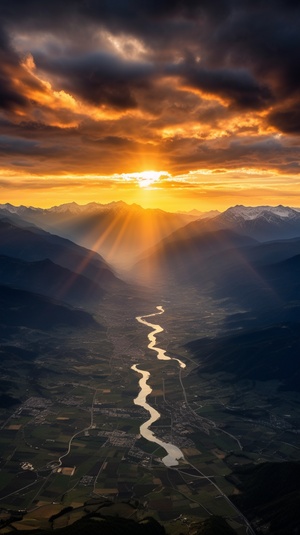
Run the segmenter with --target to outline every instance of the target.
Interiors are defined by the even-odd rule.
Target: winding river
[[[140,391],[138,395],[134,400],[134,404],[141,406],[149,412],[150,418],[140,426],[140,434],[148,441],[156,443],[166,451],[167,455],[162,458],[162,462],[168,467],[178,465],[179,463],[179,459],[184,459],[184,456],[181,450],[176,446],[174,444],[165,442],[156,437],[154,433],[150,430],[150,426],[160,418],[161,414],[147,402],[147,397],[152,391],[151,387],[148,384],[148,380],[150,376],[150,371],[140,369],[136,364],[130,368],[142,376],[139,381]],[[159,325],[148,322],[145,318],[156,316],[164,313],[164,310],[162,306],[156,306],[158,312],[143,316],[136,317],[138,322],[151,328],[152,330],[148,335],[149,345],[148,343],[148,348],[156,352],[158,360],[176,360],[181,368],[185,368],[187,366],[180,360],[166,355],[166,351],[156,346],[156,335],[165,330]]]

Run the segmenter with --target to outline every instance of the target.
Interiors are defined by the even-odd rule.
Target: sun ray
[[[120,244],[121,241],[130,222],[131,217],[132,219],[132,214],[129,212],[126,216],[121,226],[113,244],[112,243],[110,251],[107,256],[108,261],[110,261],[110,258],[113,257],[116,250]]]

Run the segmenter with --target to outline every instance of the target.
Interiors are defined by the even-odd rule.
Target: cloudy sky
[[[300,39],[300,0],[8,0],[0,2],[0,201],[46,206],[74,200],[80,203],[119,200],[170,209],[222,209],[235,204],[287,204],[300,207],[300,74],[299,61]]]

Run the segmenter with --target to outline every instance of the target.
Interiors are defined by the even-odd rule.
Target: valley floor
[[[106,499],[114,502],[118,514],[140,519],[150,515],[166,526],[168,533],[192,533],[192,527],[214,515],[223,516],[236,534],[255,533],[233,499],[242,492],[229,476],[235,469],[253,463],[292,461],[299,459],[299,395],[279,391],[277,382],[261,383],[248,380],[237,382],[228,373],[201,374],[201,365],[183,345],[202,336],[217,336],[221,331],[226,314],[221,302],[214,303],[201,296],[193,301],[193,311],[188,290],[180,296],[166,298],[162,292],[147,299],[120,297],[103,301],[98,314],[105,329],[80,331],[56,330],[47,336],[41,332],[26,330],[22,343],[36,349],[37,357],[32,361],[11,361],[1,366],[2,385],[7,384],[10,400],[19,400],[9,407],[8,400],[2,399],[0,444],[1,450],[1,471],[0,498],[2,534],[17,529],[49,528],[49,519],[66,507],[73,508],[53,521],[53,527],[64,527],[85,515],[87,501],[93,508]],[[160,460],[166,455],[164,450],[140,436],[140,425],[149,418],[147,412],[133,403],[138,393],[138,376],[130,367],[137,363],[152,373],[149,381],[152,391],[147,400],[162,416],[151,428],[157,437],[180,448],[184,455],[178,466],[166,467]],[[185,362],[187,367],[181,370],[175,361],[158,361],[153,352],[147,348],[149,329],[136,321],[136,315],[151,314],[157,305],[163,305],[165,312],[158,320],[164,331],[157,336],[159,346],[167,350],[168,354]],[[5,344],[17,344],[11,334]]]

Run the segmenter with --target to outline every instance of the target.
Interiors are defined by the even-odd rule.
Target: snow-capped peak
[[[271,206],[246,207],[242,205],[237,205],[226,210],[223,215],[226,219],[235,220],[239,219],[248,220],[252,220],[256,219],[260,217],[276,216],[285,219],[291,219],[299,216],[299,212],[292,208],[279,205],[275,207]]]

